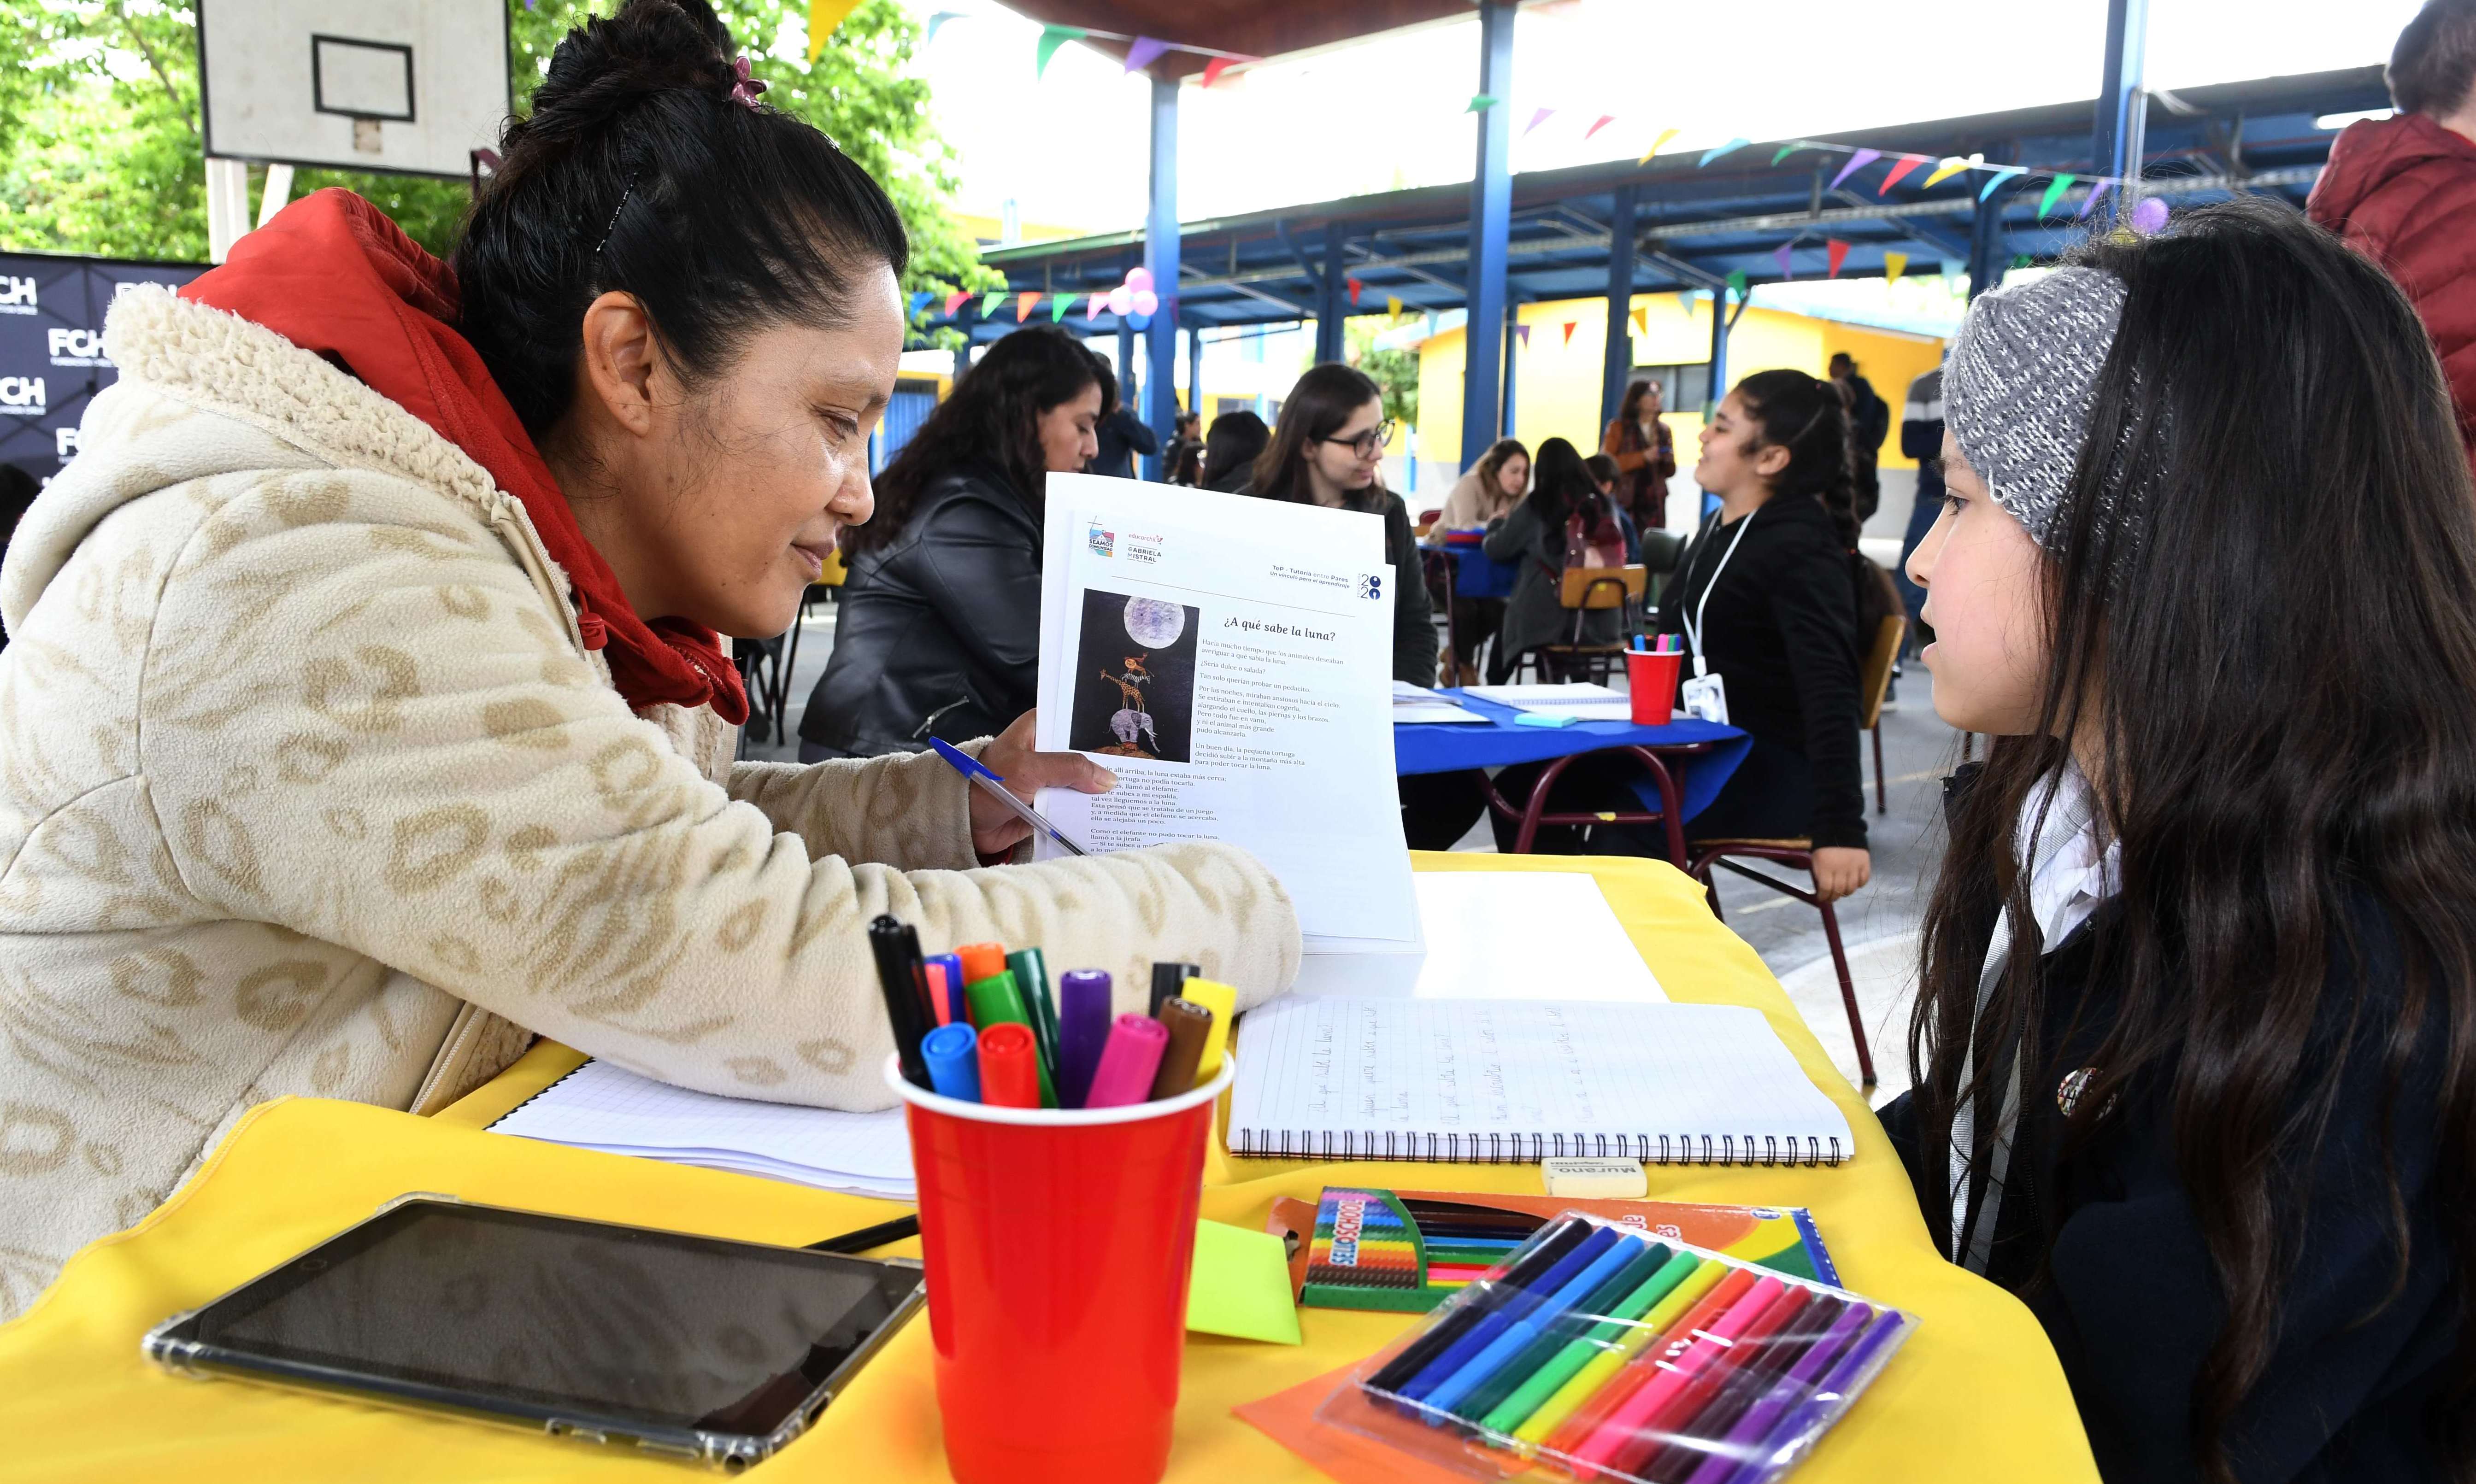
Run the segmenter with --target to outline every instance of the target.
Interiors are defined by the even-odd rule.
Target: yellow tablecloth
[[[545,1043],[496,1081],[432,1120],[353,1103],[294,1099],[262,1105],[238,1125],[200,1174],[142,1224],[81,1251],[43,1298],[0,1333],[0,1472],[12,1481],[153,1479],[185,1481],[682,1479],[681,1466],[578,1444],[232,1382],[177,1380],[140,1359],[139,1337],[163,1317],[209,1299],[412,1190],[600,1219],[797,1245],[888,1217],[896,1207],[751,1177],[556,1148],[487,1133],[482,1127],[576,1064],[576,1052]],[[2060,1369],[2035,1320],[2012,1298],[1946,1264],[1933,1250],[1895,1156],[1857,1093],[1841,1078],[1756,954],[1710,917],[1692,882],[1661,862],[1421,854],[1419,870],[1590,870],[1671,998],[1758,1006],[1856,1128],[1857,1155],[1837,1170],[1653,1170],[1654,1198],[1810,1206],[1848,1288],[1918,1314],[1919,1328],[1864,1400],[1796,1476],[1800,1481],[2092,1480],[2096,1475]],[[1406,1317],[1306,1309],[1302,1348],[1190,1337],[1170,1478],[1193,1481],[1316,1480],[1322,1477],[1227,1410],[1374,1351],[1403,1328]],[[809,1433],[762,1469],[771,1480],[945,1480],[926,1323],[913,1323]],[[1313,1199],[1325,1182],[1538,1192],[1536,1168],[1231,1162],[1215,1151],[1201,1206],[1205,1217],[1254,1227],[1277,1195]]]

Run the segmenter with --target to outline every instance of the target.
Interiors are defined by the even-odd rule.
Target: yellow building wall
[[[1519,323],[1530,327],[1526,345],[1516,341],[1515,437],[1534,450],[1546,437],[1565,436],[1586,455],[1597,451],[1602,427],[1598,417],[1606,335],[1604,299],[1532,303],[1519,307]],[[1939,364],[1942,341],[1751,306],[1738,318],[1728,339],[1729,384],[1763,369],[1792,368],[1824,376],[1831,355],[1845,350],[1894,412],[1882,458],[1897,458],[1897,417],[1909,381]],[[1453,329],[1422,343],[1417,458],[1459,465],[1466,334]],[[1705,296],[1636,295],[1631,307],[1644,312],[1644,331],[1632,338],[1631,365],[1696,364],[1709,359],[1711,301]],[[1676,439],[1680,468],[1690,469],[1702,418],[1698,408],[1670,409],[1666,417]]]

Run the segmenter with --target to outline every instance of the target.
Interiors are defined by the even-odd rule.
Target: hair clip
[[[769,87],[764,81],[752,78],[749,58],[743,53],[734,59],[733,69],[735,80],[730,90],[730,98],[754,111],[758,108],[758,98]]]

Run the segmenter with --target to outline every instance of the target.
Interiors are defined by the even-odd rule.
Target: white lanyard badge
[[[1717,585],[1721,574],[1759,510],[1758,507],[1740,522],[1739,529],[1708,580],[1691,614],[1679,614],[1694,661],[1694,675],[1699,679],[1708,672],[1702,645],[1702,616],[1712,591]]]

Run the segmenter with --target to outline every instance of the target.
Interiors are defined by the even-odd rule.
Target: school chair
[[[1420,513],[1413,525],[1414,537],[1424,540],[1441,518],[1443,511],[1441,507],[1425,509]]]
[[[1525,657],[1537,656],[1543,679],[1556,680],[1586,680],[1603,684],[1613,670],[1622,665],[1627,638],[1641,628],[1641,606],[1647,587],[1648,570],[1640,564],[1615,568],[1568,567],[1561,573],[1559,606],[1573,616],[1568,643],[1544,645]],[[1581,641],[1583,624],[1590,611],[1621,610],[1619,631],[1615,643],[1585,646]]]
[[[1871,648],[1860,665],[1861,730],[1870,731],[1879,813],[1888,813],[1887,794],[1880,718],[1893,669],[1901,651],[1908,621],[1899,615],[1888,615],[1880,619]]]
[[[1740,863],[1742,858],[1768,861],[1805,873],[1811,880],[1814,846],[1810,838],[1759,839],[1747,838],[1692,841],[1689,874],[1705,886],[1707,899],[1716,919],[1721,916],[1721,905],[1712,875],[1713,868],[1722,868],[1819,909],[1860,1066],[1863,1089],[1870,1093],[1877,1080],[1833,904],[1820,899],[1817,893]]]

